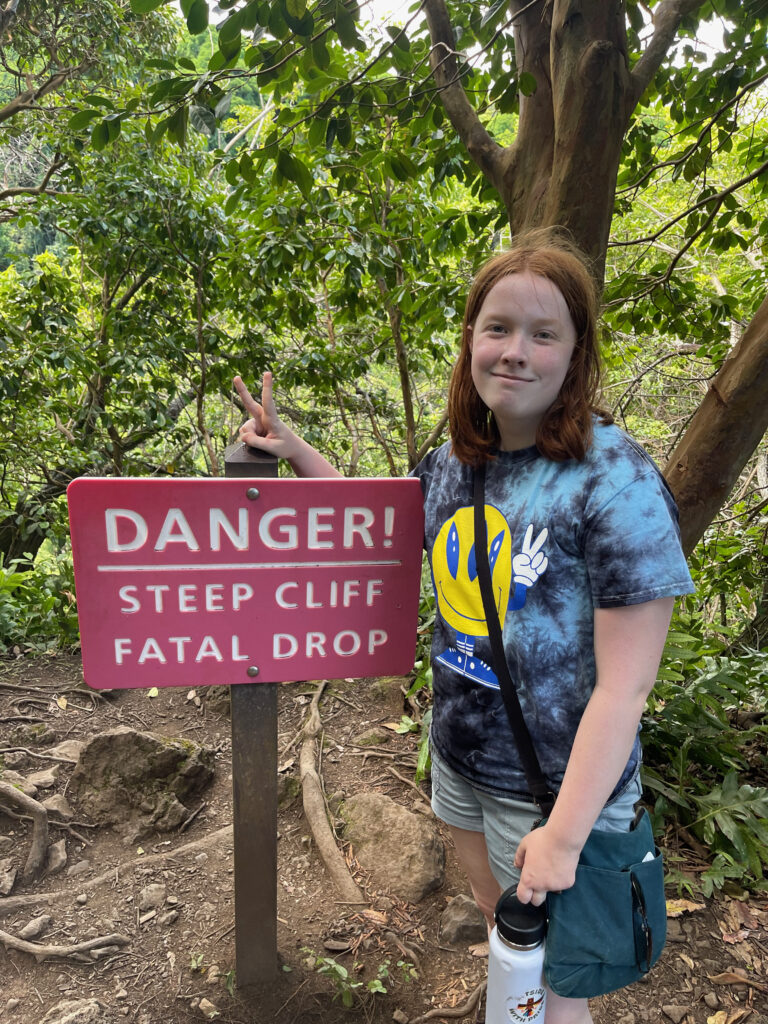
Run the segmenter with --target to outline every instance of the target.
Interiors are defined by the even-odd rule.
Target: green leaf
[[[297,158],[293,157],[295,180],[304,198],[309,198],[314,184],[314,178],[310,170],[304,162]]]
[[[310,52],[315,65],[322,70],[327,70],[331,62],[331,58],[324,39],[320,38],[313,41],[310,48]]]
[[[196,35],[204,31],[207,27],[209,23],[209,14],[207,0],[193,0],[187,15],[187,26],[190,34]]]
[[[231,62],[240,52],[242,44],[242,37],[238,31],[238,34],[227,39],[219,39],[219,49],[227,64]]]
[[[229,185],[235,187],[239,184],[240,172],[239,161],[236,159],[232,159],[227,162],[224,171],[225,178]]]
[[[194,129],[202,134],[208,135],[212,135],[216,128],[216,119],[214,114],[209,108],[199,105],[193,105],[190,109],[189,118],[190,123]]]
[[[185,105],[175,111],[168,119],[167,132],[179,145],[183,147],[185,143],[188,119],[188,109]]]
[[[242,186],[232,192],[225,202],[224,209],[225,214],[229,217],[236,211],[244,192],[244,188]]]
[[[224,21],[219,28],[219,32],[218,36],[220,45],[222,41],[229,41],[238,38],[241,31],[243,19],[243,11],[237,11]]]
[[[314,29],[314,19],[311,13],[306,10],[302,18],[295,18],[288,10],[284,10],[283,16],[286,24],[292,33],[300,37],[306,38],[312,36]]]
[[[311,120],[307,135],[310,146],[314,148],[320,146],[324,143],[326,134],[326,123],[320,118],[315,117]]]
[[[368,88],[364,88],[360,94],[358,102],[359,115],[364,122],[369,121],[373,114],[374,102],[373,92]]]
[[[109,143],[114,141],[120,136],[122,123],[120,115],[114,114],[105,118],[105,123],[107,124],[109,139]]]
[[[103,150],[110,141],[110,130],[107,121],[101,121],[94,126],[91,133],[91,141],[92,145],[95,150]]]
[[[314,181],[311,173],[305,164],[286,149],[279,149],[276,164],[279,172],[286,179],[294,182],[306,198],[311,191]]]
[[[404,51],[409,51],[411,46],[410,42],[404,30],[395,26],[387,26],[387,31],[397,48]],[[505,4],[507,0],[502,0]]]
[[[170,0],[130,0],[130,6],[132,13],[141,15],[149,13],[170,2]]]
[[[343,7],[340,7],[337,13],[335,21],[335,27],[339,38],[345,49],[352,49],[357,47],[359,40],[356,30],[354,19]]]
[[[68,126],[71,130],[76,131],[88,125],[96,117],[102,116],[100,111],[91,109],[80,110],[69,119]]]
[[[342,146],[348,146],[352,139],[352,127],[351,120],[348,114],[344,113],[336,119],[336,137]]]
[[[288,14],[295,19],[299,20],[303,18],[307,8],[307,4],[306,0],[285,0],[285,8]]]
[[[523,72],[520,76],[518,82],[519,91],[525,96],[532,96],[536,91],[537,87],[537,83],[534,75],[529,72]]]
[[[483,16],[480,22],[480,30],[493,21],[501,12],[506,12],[509,5],[507,0],[497,0],[492,6]]]

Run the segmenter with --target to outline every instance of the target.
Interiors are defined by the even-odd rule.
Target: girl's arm
[[[629,759],[640,718],[657,674],[675,599],[664,598],[642,604],[606,609],[596,609],[594,617],[594,643],[596,662],[596,685],[579,725],[560,791],[548,823],[525,836],[517,850],[514,864],[522,870],[517,893],[522,902],[542,903],[547,892],[567,889],[574,884],[576,866],[582,847]]]
[[[305,441],[297,435],[278,417],[272,395],[273,378],[271,372],[265,372],[263,377],[261,403],[256,402],[239,376],[233,379],[234,386],[251,418],[240,429],[240,438],[246,444],[287,460],[298,477],[313,478],[338,477],[342,476],[330,463]]]

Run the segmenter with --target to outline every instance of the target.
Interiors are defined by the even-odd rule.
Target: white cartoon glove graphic
[[[540,550],[546,541],[549,531],[545,527],[533,541],[533,524],[529,524],[523,542],[521,552],[513,557],[512,564],[514,582],[531,588],[547,568],[548,559]]]

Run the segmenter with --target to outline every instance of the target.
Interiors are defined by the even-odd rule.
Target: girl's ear
[[[473,329],[472,325],[468,325],[466,329],[467,333],[467,337],[469,352],[472,353],[472,341]]]

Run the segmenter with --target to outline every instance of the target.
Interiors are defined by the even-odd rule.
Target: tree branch
[[[751,173],[735,182],[734,184],[700,200],[669,221],[656,232],[642,238],[625,241],[613,241],[609,243],[609,248],[625,247],[655,242],[658,238],[676,224],[697,210],[707,206],[713,202],[719,206],[727,196],[759,177],[768,171],[768,159]]]
[[[634,99],[635,105],[652,81],[674,40],[676,33],[683,18],[703,5],[702,0],[665,0],[654,13],[654,32],[650,42],[643,55],[635,66],[630,75],[635,93]]]
[[[41,182],[38,186],[20,186],[8,188],[0,192],[0,200],[17,196],[26,195],[60,195],[65,194],[48,188],[49,183],[55,172],[67,163],[66,159],[57,155],[45,173]]]
[[[425,0],[424,6],[432,43],[430,62],[434,79],[446,113],[472,158],[492,184],[499,188],[500,162],[504,150],[493,139],[481,122],[477,112],[468,100],[462,84],[457,62],[456,42],[445,0]]]
[[[438,422],[419,448],[416,457],[419,463],[431,449],[442,434],[449,419],[447,408],[442,414]]]
[[[38,100],[49,93],[60,89],[69,78],[85,70],[88,65],[85,64],[59,72],[52,76],[37,89],[28,89],[18,95],[0,110],[0,124],[22,111],[33,109]]]

